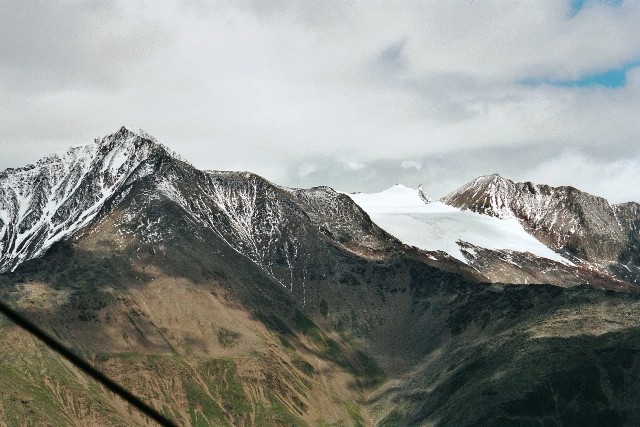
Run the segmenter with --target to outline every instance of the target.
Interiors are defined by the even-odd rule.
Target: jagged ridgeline
[[[638,265],[638,246],[640,239],[638,228],[640,221],[640,204],[633,202],[618,204],[610,204],[606,199],[583,192],[573,187],[555,187],[525,183],[515,183],[496,174],[479,178],[446,196],[443,200],[450,205],[501,218],[517,218],[531,234],[555,249],[563,250],[574,256],[588,261],[617,263]]]
[[[327,188],[293,189],[278,186],[252,173],[200,171],[144,133],[124,128],[84,146],[45,158],[31,166],[0,172],[0,296],[116,381],[180,425],[307,426],[430,425],[637,425],[640,421],[639,303],[636,291],[638,205],[613,205],[573,189],[561,190],[485,177],[436,203],[420,189],[415,191],[419,211],[373,212],[356,198]],[[149,425],[149,421],[16,326],[2,318],[0,326],[0,425]],[[378,225],[393,215],[411,215],[423,222],[445,217],[419,210],[433,202],[461,212],[456,222],[466,226],[471,210],[496,220],[480,219],[493,227],[502,224],[496,217],[513,219],[545,247],[537,254],[455,240],[441,251],[407,245],[402,234]],[[556,285],[530,285],[535,280]]]

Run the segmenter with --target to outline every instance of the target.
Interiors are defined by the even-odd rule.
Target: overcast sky
[[[640,198],[640,1],[484,0],[397,1],[163,1],[106,1],[0,0],[0,168],[20,166],[49,154],[117,130],[123,124],[143,129],[202,169],[251,170],[277,183],[297,187],[328,185],[344,191],[378,191],[399,182],[411,186],[422,184],[431,196],[441,196],[475,177],[496,172],[515,180],[574,186],[617,202]]]

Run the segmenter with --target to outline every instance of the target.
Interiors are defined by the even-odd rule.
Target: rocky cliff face
[[[636,266],[640,265],[640,204],[634,202],[631,202],[614,205],[614,210],[621,229],[626,235],[626,245],[617,260],[624,264],[632,264]]]
[[[584,257],[589,260],[616,260],[626,236],[618,223],[614,208],[605,199],[582,192],[572,187],[553,187],[528,183],[515,183],[496,174],[476,179],[442,199],[450,205],[501,218],[515,217],[536,237],[558,249],[563,249],[577,256]]]
[[[92,144],[71,149],[65,153],[46,157],[32,165],[13,170],[6,170],[0,174],[0,271],[11,270],[22,262],[41,255],[55,242],[69,238],[94,221],[109,200],[120,197],[132,180],[150,174],[154,159],[168,155],[166,149],[148,137],[136,134],[123,127],[116,133],[97,140]]]
[[[293,291],[296,283],[301,286],[308,274],[305,266],[309,257],[305,250],[315,250],[318,242],[327,241],[364,253],[373,254],[399,245],[392,238],[375,226],[361,210],[346,197],[328,188],[293,190],[277,186],[251,173],[198,171],[142,132],[134,132],[124,128],[87,146],[75,148],[64,154],[51,156],[25,168],[5,171],[0,179],[0,272],[14,269],[21,263],[41,255],[54,243],[79,235],[89,226],[100,221],[136,186],[141,187],[149,200],[134,208],[141,212],[153,200],[166,197],[181,207],[182,213],[199,227],[213,232],[239,253],[249,258],[284,286]],[[168,231],[157,226],[159,218],[149,218],[145,228],[131,231],[143,239],[160,241]],[[194,239],[201,233],[194,231]]]
[[[211,230],[239,253],[249,258],[285,287],[303,294],[303,284],[309,274],[309,254],[305,250],[318,251],[322,242],[374,258],[396,250],[406,250],[399,241],[378,227],[363,210],[348,197],[329,188],[289,189],[275,185],[252,173],[199,171],[143,132],[134,132],[123,127],[117,132],[62,154],[50,156],[24,168],[4,171],[0,176],[0,271],[15,269],[20,263],[42,255],[53,243],[74,237],[109,213],[137,183],[146,182],[149,199],[165,196],[179,205],[187,216],[201,227]],[[499,253],[493,248],[460,249],[474,272],[452,259],[441,259],[432,265],[455,269],[483,280],[528,283],[543,280],[554,284],[600,283],[602,275],[612,274],[619,280],[633,282],[638,281],[638,249],[640,240],[638,204],[610,205],[605,199],[587,194],[571,187],[554,187],[515,182],[492,174],[472,181],[441,200],[448,205],[503,219],[517,219],[530,234],[557,252],[597,270],[592,280],[587,272],[568,269],[559,263],[556,276],[535,274],[537,259],[523,260],[518,264],[505,260],[509,253]],[[165,232],[150,222],[145,233],[151,238]],[[420,204],[432,201],[421,188],[417,192]],[[487,254],[481,259],[477,253]]]
[[[605,266],[615,272],[619,271],[621,265],[632,264],[637,266],[635,254],[639,237],[638,226],[638,209],[635,203],[612,205],[606,199],[583,192],[572,187],[554,187],[527,183],[516,183],[495,174],[478,178],[443,198],[444,202],[453,206],[500,218],[516,218],[532,235],[556,250],[581,260]],[[625,278],[629,279],[634,274],[630,274]],[[635,275],[632,280],[638,280]]]

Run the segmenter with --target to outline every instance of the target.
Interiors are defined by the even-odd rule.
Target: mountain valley
[[[180,425],[289,426],[367,426],[640,425],[640,261],[640,205],[633,202],[616,205],[573,188],[519,183],[494,175],[479,178],[439,200],[431,200],[423,190],[397,186],[378,194],[345,194],[327,187],[293,189],[276,185],[250,172],[200,171],[147,134],[123,128],[114,133],[23,168],[0,172],[0,294],[3,301],[21,311],[75,352]],[[0,321],[0,425],[152,425],[149,420],[3,317]]]

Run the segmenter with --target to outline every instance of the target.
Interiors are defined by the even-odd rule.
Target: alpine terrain
[[[514,182],[496,175],[480,177],[438,201],[428,197],[422,188],[412,189],[398,185],[377,194],[346,194],[327,187],[295,189],[279,186],[249,172],[200,171],[146,133],[123,128],[114,133],[24,167],[0,172],[0,298],[131,392],[179,425],[224,426],[601,426],[640,425],[640,204],[615,204],[573,188]],[[8,319],[0,318],[0,425],[153,425],[149,420]]]

